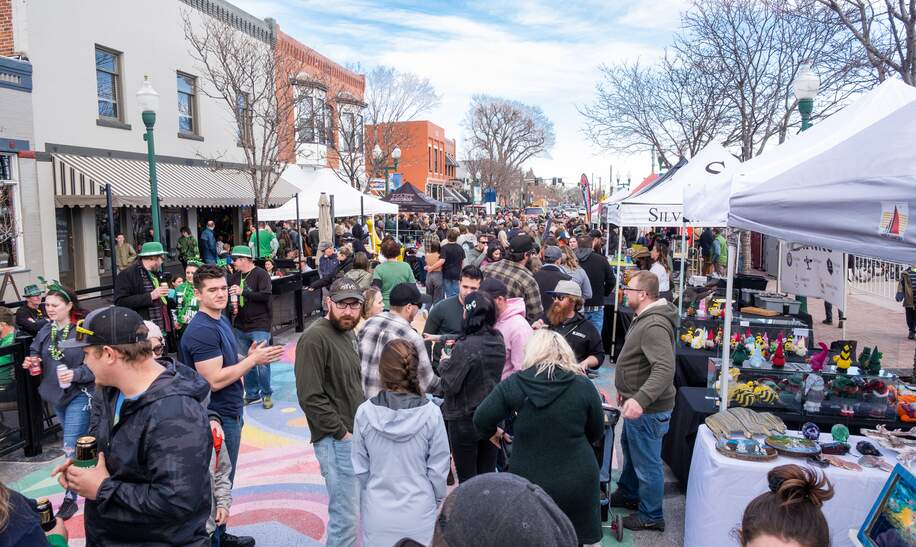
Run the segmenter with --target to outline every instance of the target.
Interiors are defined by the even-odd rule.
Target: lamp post
[[[798,109],[801,116],[801,127],[800,131],[804,131],[811,127],[810,119],[813,109],[814,99],[819,89],[820,81],[818,75],[811,70],[811,64],[807,62],[801,64],[799,70],[793,83],[794,92],[798,102]],[[801,296],[797,298],[800,302],[800,311],[807,314],[807,298]]]
[[[399,146],[395,146],[391,153],[391,157],[393,161],[393,167],[389,167],[387,164],[383,166],[385,182],[385,194],[389,194],[389,170],[393,170],[396,174],[398,167],[398,165],[402,154]],[[384,159],[384,153],[377,142],[373,149],[373,156],[376,160],[376,164],[380,164]]]
[[[140,89],[136,94],[138,105],[140,107],[142,120],[146,128],[144,139],[147,143],[147,150],[149,170],[151,206],[151,216],[153,228],[153,237],[156,242],[161,242],[160,235],[160,218],[158,188],[156,169],[154,138],[153,132],[159,103],[159,94],[153,89],[150,79],[146,76]]]

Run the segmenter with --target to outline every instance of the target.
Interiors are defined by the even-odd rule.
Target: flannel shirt
[[[378,394],[382,389],[379,373],[379,365],[380,357],[385,346],[389,342],[396,339],[404,339],[415,347],[419,358],[418,377],[421,389],[425,392],[438,386],[439,380],[433,371],[422,336],[402,317],[389,311],[371,317],[363,325],[358,335],[358,342],[360,354],[362,379],[364,392],[367,399],[371,398]]]
[[[542,316],[544,310],[538,285],[532,273],[526,268],[520,264],[507,259],[503,259],[494,263],[489,264],[482,268],[485,277],[493,277],[500,280],[506,285],[508,298],[523,298],[526,310],[526,317],[530,323],[535,321]]]
[[[435,242],[441,245],[441,242],[436,232],[437,231],[427,231],[423,241],[424,245],[424,252],[427,253],[431,252],[430,249],[431,243]]]

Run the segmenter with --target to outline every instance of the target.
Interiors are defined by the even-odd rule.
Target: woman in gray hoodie
[[[403,538],[409,538],[426,546],[432,539],[438,505],[446,495],[446,479],[450,465],[450,452],[444,421],[439,408],[422,395],[417,375],[418,355],[413,345],[398,338],[386,344],[380,357],[379,373],[383,388],[379,394],[360,405],[356,413],[352,441],[352,468],[361,485],[361,515],[365,546],[393,545]]]

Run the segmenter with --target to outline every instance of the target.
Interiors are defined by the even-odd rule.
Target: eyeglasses
[[[355,302],[349,302],[351,303],[343,302],[335,302],[334,304],[337,309],[342,311],[347,309],[354,310],[360,310],[363,304],[357,301]]]
[[[153,354],[157,356],[161,356],[163,353],[164,349],[164,345],[162,344],[152,345],[152,350]]]
[[[624,291],[630,291],[645,292],[645,290],[631,287],[624,285],[623,285],[619,288]]]

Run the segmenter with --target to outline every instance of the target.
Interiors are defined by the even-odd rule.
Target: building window
[[[22,246],[20,224],[21,215],[19,200],[19,186],[16,179],[14,156],[9,155],[0,155],[0,268],[9,268],[19,266],[19,251]]]
[[[95,51],[98,104],[98,117],[119,120],[123,118],[120,74],[121,70],[120,63],[121,54],[112,50],[96,46]]]
[[[297,135],[299,143],[331,145],[333,141],[332,121],[331,110],[326,101],[326,93],[323,89],[313,86],[299,85],[300,96],[298,108]]]
[[[238,127],[237,137],[239,146],[250,148],[254,146],[253,135],[253,119],[249,94],[245,92],[239,92],[236,99],[237,105],[237,112],[236,112]]]
[[[339,138],[340,144],[339,148],[342,153],[348,153],[353,152],[360,153],[363,148],[363,125],[362,116],[353,112],[341,112],[340,117]]]
[[[428,171],[432,173],[432,149],[431,145],[428,145]]]
[[[189,134],[195,135],[199,134],[197,116],[197,100],[196,77],[179,72],[177,74],[177,88],[178,122],[179,132]]]

